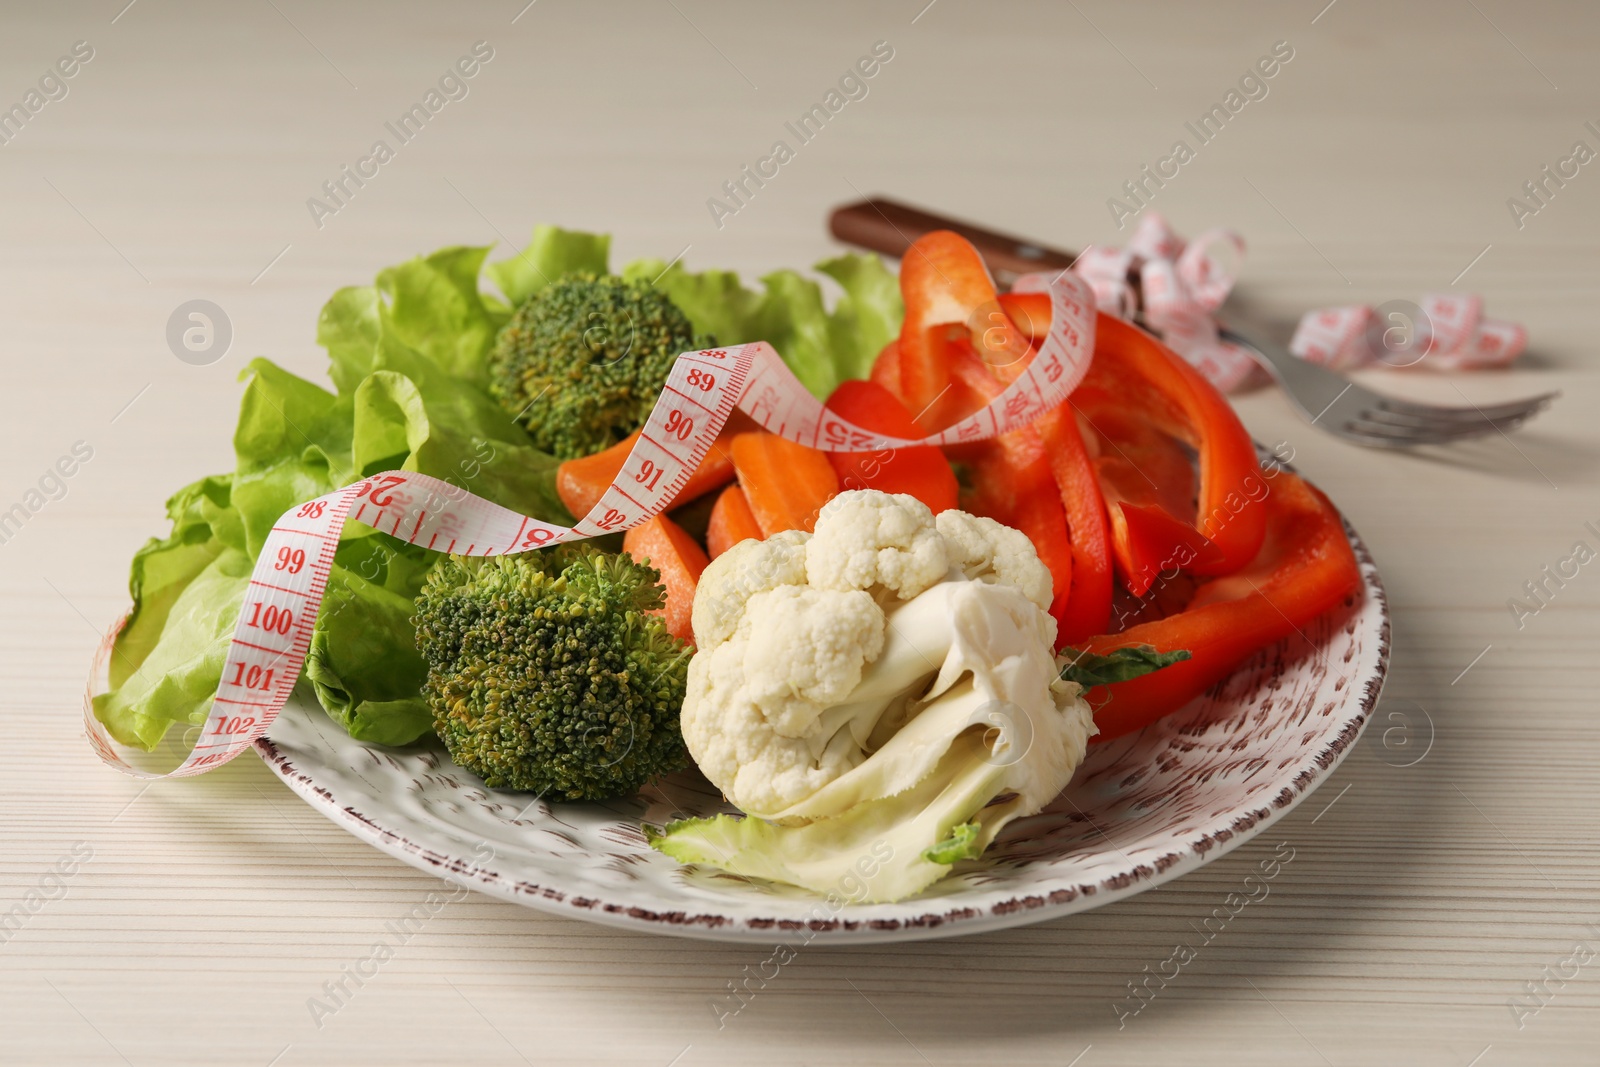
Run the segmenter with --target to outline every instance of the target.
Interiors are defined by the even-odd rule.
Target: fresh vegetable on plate
[[[375,472],[396,468],[433,475],[453,487],[549,522],[574,521],[562,497],[588,507],[594,475],[539,448],[517,416],[546,432],[552,447],[577,447],[576,396],[562,398],[562,425],[544,423],[513,388],[496,400],[490,358],[517,311],[569,278],[540,308],[568,311],[611,306],[642,307],[692,336],[715,332],[726,343],[772,338],[801,377],[821,395],[863,370],[900,322],[894,278],[875,256],[843,256],[819,266],[843,287],[846,297],[827,310],[817,283],[789,270],[768,275],[764,292],[747,289],[729,272],[695,273],[656,261],[634,262],[608,278],[609,238],[540,225],[527,249],[485,267],[487,247],[453,247],[382,270],[373,285],[342,288],[321,309],[316,336],[328,353],[333,393],[260,358],[250,363],[234,442],[237,470],[193,483],[168,501],[169,536],[150,540],[134,557],[129,581],[134,607],[112,647],[108,690],[93,697],[93,713],[119,743],[153,750],[173,724],[202,725],[222,677],[233,623],[244,609],[250,572],[268,530],[286,509]],[[416,648],[411,603],[440,557],[352,521],[342,535],[302,679],[329,715],[358,739],[399,746],[430,734],[433,717],[420,689],[427,668]],[[575,337],[559,333],[564,356],[592,361],[595,350],[637,355],[644,349],[615,330],[584,333],[601,322],[585,322]],[[626,417],[588,439],[598,447],[632,430],[631,385],[609,380],[607,396]],[[714,450],[697,478],[708,492],[732,476],[726,450]],[[552,323],[527,311],[502,346],[507,370],[517,340]],[[603,453],[573,463],[608,466],[614,457]],[[658,292],[639,298],[639,287],[659,276]],[[662,292],[682,311],[663,307]]]
[[[682,719],[685,740],[699,768],[748,816],[679,821],[652,840],[675,858],[828,891],[866,854],[879,856],[864,899],[895,900],[919,891],[948,872],[955,861],[978,856],[1007,822],[1039,810],[1067,784],[1095,727],[1076,684],[1061,681],[1054,651],[1055,625],[1048,612],[1051,578],[1023,534],[995,522],[950,509],[936,516],[916,498],[868,490],[843,492],[824,506],[811,534],[796,529],[741,544],[719,556],[704,573],[695,600],[696,656],[691,662]]]
[[[622,554],[607,554],[587,547],[560,546],[543,551],[488,559],[450,557],[433,568],[415,604],[417,645],[428,668],[423,693],[433,714],[433,726],[454,760],[493,787],[520,789],[566,800],[600,800],[632,793],[650,779],[686,766],[678,719],[690,653],[656,613],[665,599],[657,571]]]
[[[1266,519],[1265,542],[1255,559],[1237,572],[1201,583],[1184,609],[1161,619],[1136,625],[1118,634],[1098,636],[1087,642],[1087,650],[1101,655],[1134,645],[1190,652],[1189,660],[1149,676],[1115,682],[1090,693],[1090,701],[1100,706],[1095,719],[1109,739],[1136,730],[1187,703],[1227,676],[1252,653],[1288,637],[1303,643],[1302,628],[1323,613],[1337,607],[1360,586],[1360,572],[1340,517],[1324,495],[1291,472],[1279,471],[1265,500]]]
[[[568,461],[602,451],[631,434],[644,424],[679,353],[714,346],[715,338],[697,335],[687,317],[664,294],[642,281],[583,273],[558,279],[519,307],[499,333],[489,357],[490,392],[517,417],[535,446]]]
[[[655,847],[683,861],[827,891],[852,869],[883,902],[916,893],[986,849],[1008,822],[1040,811],[1068,784],[1089,743],[1142,727],[1203,693],[1251,656],[1348,600],[1360,578],[1338,514],[1319,493],[1286,471],[1262,472],[1251,440],[1224,397],[1157,341],[1130,325],[1100,315],[1089,373],[1069,399],[990,440],[848,452],[851,431],[825,417],[803,444],[735,412],[695,466],[683,459],[669,509],[597,542],[484,559],[439,555],[350,520],[334,554],[302,677],[324,710],[358,739],[397,746],[436,734],[457,764],[490,785],[564,802],[622,797],[693,761],[741,812],[648,830]],[[629,460],[680,350],[766,339],[834,416],[887,436],[919,440],[996,401],[1031,365],[1050,326],[1051,300],[1036,293],[998,293],[974,248],[953,233],[931,233],[908,250],[898,282],[874,257],[843,257],[817,266],[843,289],[830,311],[816,282],[780,270],[756,293],[731,274],[645,260],[610,274],[607,238],[540,227],[524,252],[485,268],[486,248],[451,248],[381,272],[374,286],[339,290],[324,309],[317,334],[330,353],[333,393],[260,359],[251,364],[235,442],[236,472],[197,481],[168,501],[172,532],[139,550],[130,577],[135,606],[112,651],[109,689],[93,706],[116,740],[150,749],[173,723],[202,723],[223,674],[234,620],[253,611],[250,574],[270,530],[288,509],[385,470],[417,471],[541,521],[568,525],[626,486],[662,477],[661,459]],[[436,524],[450,500],[428,499]]]

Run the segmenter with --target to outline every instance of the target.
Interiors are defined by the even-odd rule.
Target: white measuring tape
[[[254,568],[221,680],[199,741],[178,769],[164,774],[142,771],[126,762],[85,699],[88,738],[103,761],[133,776],[151,779],[197,775],[237,757],[265,733],[292,693],[306,656],[344,522],[351,518],[412,544],[466,556],[499,556],[631,529],[665,511],[698,466],[735,407],[769,431],[819,450],[853,452],[977,441],[1021,427],[1060,404],[1085,376],[1093,350],[1096,308],[1090,287],[1072,273],[1043,281],[1052,301],[1051,327],[1027,369],[990,404],[936,435],[918,440],[887,437],[852,424],[823,408],[765,341],[680,354],[673,365],[663,391],[617,477],[593,508],[572,528],[545,523],[487,501],[427,475],[402,471],[381,473],[291,508],[271,529]],[[103,642],[90,682],[92,690],[122,623]]]

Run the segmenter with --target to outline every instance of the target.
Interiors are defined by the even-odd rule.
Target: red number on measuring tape
[[[603,529],[610,530],[614,529],[626,519],[625,513],[615,508],[609,508],[596,525]]]
[[[694,425],[693,420],[684,415],[682,411],[675,409],[668,411],[665,425],[667,432],[681,441],[687,441],[694,431]]]
[[[687,377],[687,382],[703,391],[708,391],[715,386],[715,376],[697,369],[690,371]]]
[[[823,431],[829,443],[839,445],[848,445],[854,449],[863,451],[871,448],[874,438],[867,434],[848,430],[842,423],[831,421],[824,424]]]
[[[400,485],[406,480],[402,476],[387,475],[375,479],[375,483],[371,485],[369,500],[372,504],[380,508],[388,507],[394,501],[394,495],[388,491]]]
[[[303,568],[306,558],[305,550],[299,549],[292,549],[288,546],[282,546],[278,551],[274,569],[292,574],[298,574]]]
[[[665,469],[660,467],[651,460],[643,460],[639,471],[635,476],[635,480],[651,490],[655,489]]]
[[[261,691],[270,690],[275,668],[263,668],[258,665],[248,665],[241,661],[233,663],[236,669],[234,677],[230,680],[230,684],[242,688]]]
[[[245,732],[254,727],[257,720],[253,717],[241,717],[237,716],[231,717],[224,716],[217,719],[215,733],[224,734],[237,734]]]
[[[325,505],[324,501],[317,500],[308,502],[300,507],[297,512],[297,517],[304,518],[310,517],[311,518],[321,517],[323,513]]]
[[[246,625],[254,628],[285,635],[289,633],[294,623],[294,617],[291,609],[265,604],[259,601],[253,603],[251,616]]]
[[[539,547],[549,542],[556,536],[554,532],[542,527],[533,527],[528,530],[520,546],[525,549]]]

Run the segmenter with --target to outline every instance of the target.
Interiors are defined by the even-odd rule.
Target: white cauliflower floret
[[[878,657],[884,643],[885,617],[871,596],[862,590],[840,591],[789,585],[752,596],[739,636],[745,641],[746,697],[760,709],[776,734],[790,739],[806,736],[825,707],[843,701],[860,682],[864,665]]]
[[[741,541],[709,563],[698,581],[692,612],[692,624],[698,648],[706,648],[724,642],[737,630],[750,598],[755,594],[787,585],[803,585],[806,581],[806,544],[811,535],[801,531],[784,531],[764,540]]]
[[[693,619],[697,643],[680,718],[685,743],[703,774],[751,818],[699,820],[674,824],[655,844],[678,858],[826,890],[867,851],[883,862],[877,877],[863,873],[871,899],[899,899],[942,877],[957,860],[979,855],[1010,820],[1038,811],[1068,784],[1095,726],[1076,685],[1059,682],[1050,576],[1024,535],[992,521],[948,510],[937,518],[917,499],[868,490],[842,493],[821,509],[814,535],[795,533],[739,544],[710,564],[697,587]]]
[[[991,519],[954,510],[948,510],[936,516],[936,527],[948,546],[951,565],[960,568],[968,579],[1003,583],[1015,586],[1042,610],[1048,610],[1052,600],[1053,577],[1038,556],[1032,543],[1022,532]]]
[[[911,495],[892,495],[875,491],[854,491],[837,495],[821,509],[812,538],[806,550],[806,575],[810,585],[816,588],[873,590],[876,586],[887,589],[907,601],[943,579],[949,567],[948,551],[929,508]]]

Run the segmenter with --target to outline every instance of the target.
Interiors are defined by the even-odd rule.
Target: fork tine
[[[1339,436],[1367,447],[1390,449],[1407,449],[1420,444],[1429,443],[1410,438],[1366,433],[1351,426],[1330,426],[1329,430]]]
[[[1518,427],[1535,413],[1529,412],[1513,418],[1451,425],[1446,423],[1429,426],[1409,426],[1374,420],[1363,417],[1345,423],[1342,430],[1368,443],[1380,440],[1394,447],[1402,447],[1406,445],[1440,444],[1507,432]]]
[[[1425,418],[1448,419],[1470,422],[1499,419],[1539,410],[1559,396],[1559,392],[1549,392],[1521,400],[1485,407],[1436,406],[1409,402],[1386,396],[1377,405],[1378,409],[1399,415],[1408,415]]]
[[[1485,431],[1498,427],[1503,429],[1520,424],[1539,412],[1540,407],[1528,408],[1491,418],[1475,417],[1469,420],[1389,411],[1381,407],[1370,407],[1359,412],[1355,418],[1375,423],[1380,423],[1397,429],[1411,429],[1428,432],[1477,431]]]
[[[1219,336],[1243,349],[1269,370],[1296,408],[1313,423],[1347,439],[1373,447],[1399,449],[1417,445],[1455,441],[1513,429],[1543,409],[1560,394],[1556,392],[1490,406],[1432,406],[1401,400],[1374,392],[1325,367],[1295,357],[1279,345],[1259,341],[1233,331],[1224,321]]]

